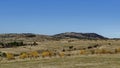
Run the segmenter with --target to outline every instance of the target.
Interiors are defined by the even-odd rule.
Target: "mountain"
[[[53,37],[62,39],[67,38],[71,38],[84,39],[109,39],[107,38],[95,33],[82,33],[70,32],[64,32],[66,33],[62,33],[54,35],[53,36]]]

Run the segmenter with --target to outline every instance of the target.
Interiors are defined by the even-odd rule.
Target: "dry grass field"
[[[19,61],[15,60],[17,61],[5,62],[1,62],[0,64],[0,68],[120,68],[120,54],[114,54],[112,55],[88,55],[74,56],[70,57],[58,58],[48,58],[44,59],[40,58],[30,60],[28,59]]]
[[[15,54],[19,54],[25,52],[29,52],[43,50],[48,50],[52,52],[56,51],[56,53],[61,52],[62,52],[65,54],[62,54],[62,58],[60,55],[54,56],[53,55],[50,57],[48,56],[43,58],[41,55],[43,54],[41,53],[39,53],[40,56],[36,58],[30,58],[20,59],[19,56],[16,56],[15,59],[9,60],[6,58],[0,57],[0,68],[120,68],[120,56],[119,52],[120,44],[120,40],[77,40],[69,42],[66,40],[62,40],[60,41],[52,41],[36,42],[39,44],[36,46],[23,46],[11,48],[0,48],[0,52],[10,53]],[[87,47],[91,47],[95,45],[95,44],[99,44],[100,45],[99,47],[91,48],[90,49]],[[74,49],[71,49],[68,47],[73,46]],[[80,50],[83,50],[84,48],[84,51],[80,53]],[[117,52],[116,54],[116,49],[118,49]],[[63,52],[63,48],[65,51]],[[47,55],[49,55],[48,53]]]

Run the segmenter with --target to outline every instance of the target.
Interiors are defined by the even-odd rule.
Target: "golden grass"
[[[60,41],[52,41],[38,42],[39,45],[35,46],[24,46],[13,48],[0,48],[0,51],[3,52],[9,53],[18,54],[22,53],[24,54],[19,55],[21,56],[19,57],[23,59],[18,59],[16,56],[17,59],[10,61],[9,61],[5,59],[1,60],[0,64],[1,68],[35,68],[33,67],[40,68],[120,68],[120,57],[119,59],[120,53],[120,40],[87,40],[78,40],[71,42],[66,41],[68,40],[62,40]],[[96,48],[90,49],[82,50],[82,48],[87,48],[89,46],[94,46],[96,44],[103,45],[101,46]],[[55,56],[53,57],[51,57],[55,50],[57,50],[58,55],[60,56],[59,58]],[[72,46],[77,49],[73,51],[69,51],[69,46]],[[44,57],[48,57],[50,58],[45,58],[39,57],[39,53],[37,51],[39,50],[43,50],[43,52],[40,53],[40,55]],[[28,58],[30,55],[34,57],[38,57],[37,59],[32,59],[32,60]],[[66,54],[71,54],[71,56],[66,56]],[[65,49],[65,52],[62,52],[63,49]],[[109,44],[110,42],[111,44],[111,45]],[[47,51],[44,50],[49,50]],[[27,52],[25,53],[22,52]]]
[[[112,44],[108,46],[112,48],[116,48],[120,47],[120,40],[117,41],[113,40],[78,40],[73,42],[59,41],[52,41],[38,42],[39,45],[35,46],[24,46],[13,48],[0,48],[0,51],[14,53],[28,52],[38,50],[48,50],[46,49],[52,50],[56,50],[54,49],[58,50],[62,50],[64,47],[65,49],[68,48],[70,46],[74,46],[76,48],[85,48],[89,46],[94,46],[92,45],[99,44],[105,46],[109,44],[107,43],[111,43]]]

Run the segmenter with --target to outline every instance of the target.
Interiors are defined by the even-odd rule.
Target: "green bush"
[[[6,53],[2,52],[0,52],[0,56],[2,57],[6,57]]]

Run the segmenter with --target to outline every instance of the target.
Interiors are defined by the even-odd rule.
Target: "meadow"
[[[40,58],[35,59],[29,60],[31,59],[22,60],[20,61],[21,60],[17,61],[18,60],[11,62],[13,61],[9,62],[4,62],[0,63],[0,67],[3,68],[119,68],[120,66],[120,54],[115,54],[113,55],[85,55],[75,56],[60,58],[44,58],[46,59]]]
[[[58,41],[52,41],[36,42],[39,44],[36,46],[24,46],[9,48],[0,48],[0,52],[4,52],[7,53],[10,57],[11,55],[13,57],[12,58],[7,57],[0,57],[0,68],[119,68],[120,66],[120,40],[71,40],[62,40]],[[95,45],[99,45],[98,47],[94,47]],[[8,54],[8,52],[9,53],[13,54],[13,55],[13,56],[12,55]],[[14,55],[15,54],[17,54],[17,56],[14,56]],[[25,54],[20,54],[22,53],[27,53]],[[22,55],[22,58],[19,57]],[[14,57],[14,59],[11,59],[13,58]],[[30,54],[30,58],[29,56]]]

